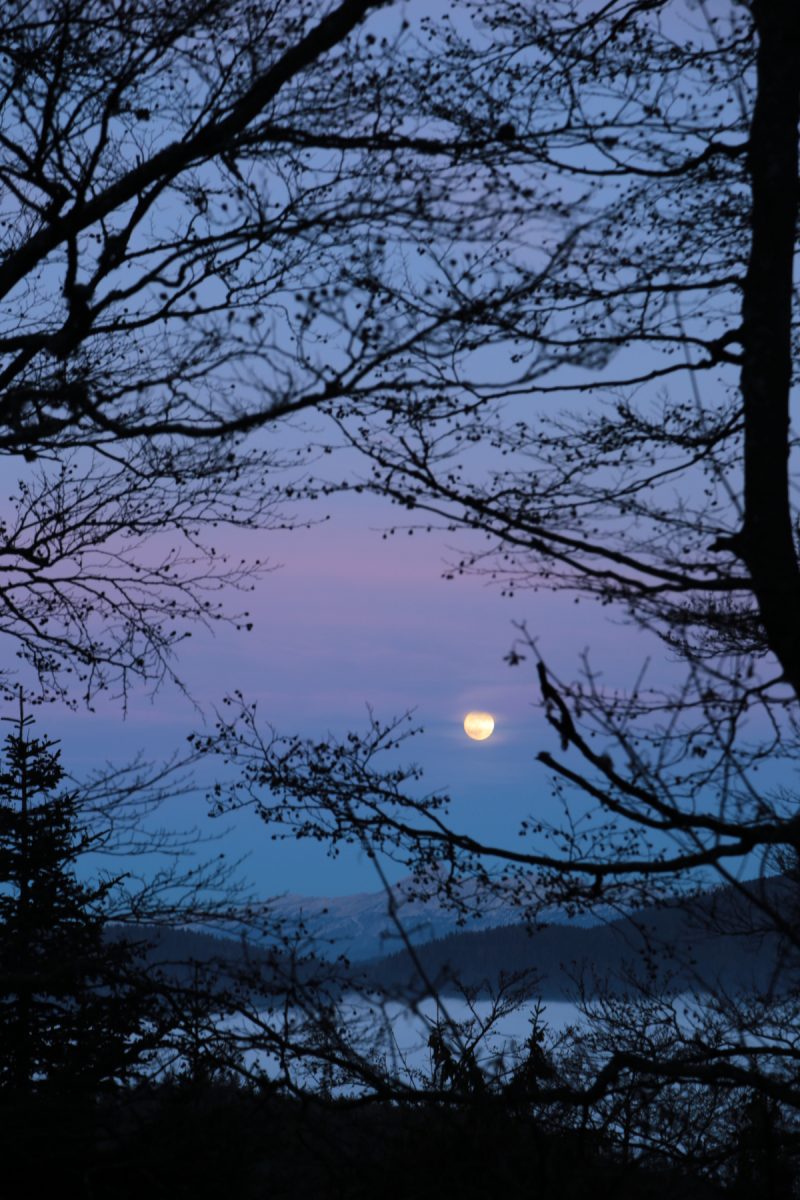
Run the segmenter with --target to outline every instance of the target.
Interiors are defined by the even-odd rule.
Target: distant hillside
[[[141,948],[141,958],[148,966],[160,968],[172,980],[188,982],[194,973],[194,965],[215,962],[240,966],[245,960],[245,951],[242,943],[235,939],[196,930],[142,924],[138,925],[109,925],[105,935],[112,940],[124,939]],[[248,946],[247,954],[250,960],[266,964],[270,957],[268,950],[254,950]]]
[[[661,992],[708,991],[720,987],[764,992],[774,986],[781,990],[789,986],[788,974],[796,981],[798,972],[781,971],[783,949],[779,937],[771,929],[760,930],[759,901],[771,903],[791,920],[792,905],[798,906],[796,889],[780,876],[747,884],[745,896],[728,887],[686,901],[645,909],[632,915],[586,929],[556,924],[531,932],[519,924],[479,931],[452,934],[416,948],[418,957],[427,976],[442,982],[442,991],[454,990],[454,979],[469,987],[494,988],[502,973],[535,971],[529,994],[551,999],[573,997],[581,984],[591,993],[601,984],[618,993],[633,990],[637,984],[646,984]],[[419,985],[415,967],[406,951],[368,964],[367,972],[377,983],[394,988]]]
[[[426,976],[439,982],[443,992],[454,991],[458,982],[473,988],[495,988],[502,973],[534,972],[528,994],[553,999],[573,997],[581,985],[592,994],[600,984],[619,994],[643,983],[661,992],[708,991],[718,987],[759,991],[781,990],[797,979],[797,972],[782,968],[783,943],[767,919],[760,930],[759,903],[765,903],[782,914],[789,924],[800,925],[799,888],[781,876],[745,884],[743,893],[728,886],[679,902],[665,903],[589,927],[553,923],[534,931],[517,923],[465,932],[453,932],[415,947]],[[143,959],[177,981],[190,982],[195,964],[216,961],[224,978],[226,964],[235,969],[246,960],[262,969],[266,980],[282,973],[280,953],[200,931],[149,926],[111,926],[107,935],[143,942]],[[406,951],[353,964],[352,977],[394,990],[418,987],[415,967]],[[319,969],[330,981],[335,975],[342,990],[348,987],[348,972],[321,958],[309,957],[299,974],[307,979]],[[373,900],[377,897],[350,897],[345,900]]]
[[[186,985],[193,983],[197,966],[214,965],[206,980],[223,986],[244,967],[252,968],[254,976],[264,983],[264,994],[273,994],[273,987],[281,988],[283,979],[292,978],[299,983],[324,977],[327,994],[346,986],[345,970],[328,961],[311,955],[304,956],[300,961],[291,963],[285,952],[277,948],[259,947],[237,939],[184,928],[172,928],[145,924],[137,926],[110,925],[105,934],[111,938],[124,938],[141,947],[141,960],[147,967],[158,971],[174,983]]]
[[[385,955],[399,948],[401,939],[391,916],[385,890],[335,897],[316,897],[290,893],[269,901],[266,909],[284,922],[288,932],[302,923],[308,933],[317,939],[317,952],[323,956],[333,957],[345,953],[353,962]],[[461,926],[459,913],[450,905],[443,904],[438,894],[435,876],[425,884],[410,876],[393,886],[393,900],[404,929],[417,945],[456,933]],[[470,914],[467,920],[469,929],[485,929],[519,922],[520,907],[501,903],[491,895],[481,897],[476,881],[466,880],[459,885],[460,896]],[[569,920],[562,909],[549,908],[543,915],[544,919],[562,922]],[[577,916],[569,923],[590,925],[609,913],[599,912],[589,916]]]

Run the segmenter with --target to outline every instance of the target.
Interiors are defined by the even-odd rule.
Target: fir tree
[[[60,789],[64,776],[56,743],[29,735],[30,718],[24,715],[21,704],[14,731],[5,739],[0,775],[0,1089],[22,1094],[45,1089],[72,1092],[91,1090],[130,1075],[149,1040],[144,1036],[154,1015],[144,976],[136,967],[136,948],[129,942],[105,937],[109,896],[118,881],[112,877],[84,883],[76,874],[76,861],[93,847],[93,833],[81,819],[77,793]]]

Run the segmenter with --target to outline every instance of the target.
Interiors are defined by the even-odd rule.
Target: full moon
[[[463,721],[464,730],[471,739],[481,741],[487,739],[492,735],[495,725],[493,716],[487,712],[473,711],[467,714]]]

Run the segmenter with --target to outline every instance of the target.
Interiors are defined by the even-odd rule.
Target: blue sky
[[[519,820],[530,813],[553,813],[546,772],[534,761],[537,750],[557,747],[536,706],[537,688],[530,662],[511,669],[503,660],[516,634],[511,622],[525,620],[554,668],[574,675],[581,651],[590,647],[596,665],[607,667],[609,684],[629,685],[651,646],[633,630],[609,623],[608,612],[585,600],[576,606],[568,596],[521,592],[511,600],[478,578],[442,579],[444,566],[467,542],[468,534],[436,533],[381,537],[397,512],[376,499],[347,497],[325,503],[331,519],[308,530],[251,535],[259,550],[280,567],[263,578],[251,603],[255,629],[249,634],[219,627],[214,634],[196,634],[181,647],[180,669],[192,696],[209,720],[225,694],[239,688],[278,731],[318,737],[364,728],[368,703],[382,719],[411,710],[426,732],[402,752],[425,767],[424,791],[449,790],[460,822],[484,837],[513,839]],[[109,702],[96,713],[66,713],[51,707],[38,715],[42,729],[62,738],[65,767],[78,776],[105,758],[121,764],[140,750],[156,761],[184,748],[188,732],[203,727],[203,716],[174,687],[166,686],[152,698],[135,691],[126,718]],[[354,851],[332,862],[317,843],[275,844],[252,812],[232,819],[229,853],[248,853],[247,873],[262,896],[289,890],[309,894],[342,894],[378,888],[373,867]],[[171,803],[163,816],[176,826],[208,821],[201,791]],[[496,716],[496,733],[485,743],[470,742],[462,730],[462,719],[471,708],[487,709]]]
[[[606,608],[562,594],[520,592],[510,600],[478,578],[442,579],[444,564],[469,545],[467,533],[382,537],[380,531],[397,520],[397,510],[372,497],[339,496],[323,503],[308,515],[331,519],[308,530],[230,535],[227,548],[281,565],[262,579],[252,600],[254,628],[250,634],[219,626],[214,635],[198,632],[180,647],[179,669],[195,705],[169,685],[153,697],[134,691],[124,721],[119,707],[107,702],[93,715],[50,708],[41,714],[41,729],[62,739],[66,768],[78,776],[105,759],[122,764],[140,750],[157,762],[186,747],[186,735],[213,720],[213,707],[237,688],[281,734],[297,732],[316,738],[364,726],[368,703],[383,720],[412,709],[426,733],[408,749],[425,769],[424,789],[452,792],[457,818],[480,836],[512,838],[519,819],[550,810],[548,778],[534,760],[537,751],[557,747],[536,706],[537,690],[530,661],[512,670],[503,660],[515,635],[511,622],[526,621],[546,658],[559,673],[573,678],[586,648],[611,687],[631,685],[646,657],[653,658],[652,677],[661,682],[670,672],[662,647],[629,627],[613,623]],[[248,871],[262,895],[283,891],[340,894],[378,886],[371,867],[355,854],[331,862],[318,844],[275,845],[251,813],[237,818],[230,840],[232,853],[250,852]],[[496,734],[486,743],[471,743],[462,731],[463,715],[471,708],[489,709],[496,717]],[[164,818],[182,825],[206,820],[201,790],[172,804]],[[396,6],[374,16],[375,28],[393,28],[402,13],[450,11],[450,4]],[[480,364],[495,371],[497,347]],[[605,372],[613,379],[620,367],[615,360]]]

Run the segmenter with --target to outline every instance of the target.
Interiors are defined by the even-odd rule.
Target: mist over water
[[[336,1012],[337,1033],[358,1053],[394,1076],[399,1083],[422,1089],[431,1084],[434,1068],[430,1037],[435,1029],[442,1032],[455,1057],[466,1048],[475,1048],[475,1060],[487,1074],[508,1075],[525,1056],[532,1027],[544,1034],[542,1046],[545,1052],[563,1037],[588,1032],[591,1021],[591,1008],[566,1000],[525,1000],[497,1019],[493,1000],[481,999],[472,1002],[460,997],[426,998],[412,1006],[398,1001],[380,1003],[353,992],[344,996]],[[277,1010],[260,1013],[260,1020],[280,1034],[308,1045],[307,1014],[301,1010]],[[289,1066],[291,1081],[301,1088],[330,1090],[325,1065],[307,1058]],[[271,1079],[279,1078],[286,1066],[276,1052],[250,1050],[244,1055],[243,1064],[249,1072],[266,1074]],[[668,1002],[683,1030],[689,1030],[699,1017],[697,997],[675,995]],[[349,1095],[360,1090],[355,1083],[333,1087],[332,1094]],[[253,1023],[239,1022],[228,1027],[240,1028],[245,1038],[255,1031]]]
[[[491,1000],[480,1000],[470,1003],[461,998],[436,999],[428,997],[412,1007],[397,1001],[381,1004],[357,994],[344,995],[337,1012],[340,1033],[346,1032],[348,1043],[365,1056],[383,1060],[388,1068],[405,1082],[422,1086],[432,1073],[432,1057],[429,1041],[433,1029],[440,1028],[455,1051],[459,1045],[471,1044],[480,1028],[486,1030],[477,1052],[477,1060],[484,1068],[501,1061],[509,1066],[522,1056],[536,1009],[536,1000],[525,1001],[513,1011],[493,1023]],[[538,1027],[546,1029],[548,1041],[585,1021],[576,1004],[565,1001],[548,1001],[539,1012]],[[307,1018],[301,1010],[277,1011],[259,1014],[272,1028],[297,1037]],[[246,1069],[275,1078],[283,1071],[278,1055],[268,1051],[248,1051],[243,1059]],[[320,1069],[302,1061],[291,1069],[295,1082],[305,1087],[319,1086],[322,1082]],[[247,1035],[253,1032],[254,1025],[241,1022],[242,1033]]]

